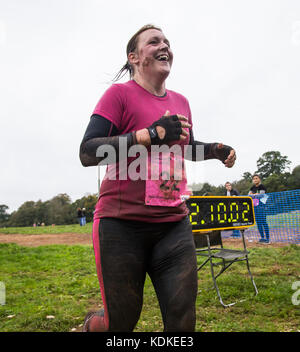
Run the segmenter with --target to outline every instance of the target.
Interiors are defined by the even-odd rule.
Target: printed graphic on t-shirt
[[[181,156],[165,153],[167,154],[162,153],[156,160],[151,159],[151,156],[148,157],[148,179],[146,180],[145,199],[145,204],[153,206],[166,206],[175,207],[181,204],[184,200],[183,194],[186,197],[189,193],[187,189],[187,183],[184,165],[184,160]]]

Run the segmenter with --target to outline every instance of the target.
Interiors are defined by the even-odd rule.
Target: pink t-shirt
[[[148,127],[164,115],[168,109],[171,115],[180,114],[188,117],[190,124],[192,124],[190,107],[186,98],[180,94],[170,90],[166,90],[166,95],[162,97],[157,97],[138,85],[135,81],[132,80],[125,83],[119,84],[113,84],[104,94],[99,101],[93,113],[103,116],[115,125],[120,135],[139,130]],[[145,196],[146,180],[119,180],[117,174],[117,180],[112,180],[105,176],[101,185],[100,194],[95,211],[95,219],[107,217],[114,217],[122,219],[150,222],[164,222],[179,221],[189,213],[184,202],[177,206],[154,206],[145,204]],[[107,169],[107,174],[116,167],[116,165],[109,165]],[[179,141],[181,145],[189,143],[188,138],[183,142]]]

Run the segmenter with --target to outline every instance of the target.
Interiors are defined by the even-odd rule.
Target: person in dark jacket
[[[240,195],[238,191],[235,189],[233,189],[232,184],[230,182],[226,182],[225,185],[226,191],[225,195],[228,196],[238,196]]]
[[[81,227],[82,225],[82,212],[81,208],[77,208],[77,216],[78,222],[80,225]]]

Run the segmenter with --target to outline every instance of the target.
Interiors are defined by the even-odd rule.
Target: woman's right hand
[[[178,140],[185,140],[189,134],[184,128],[192,128],[188,121],[188,118],[184,116],[179,114],[175,115],[170,115],[170,112],[167,110],[164,116],[163,116],[158,120],[156,121],[150,126],[147,129],[149,133],[151,144],[158,145],[167,144],[170,142]]]

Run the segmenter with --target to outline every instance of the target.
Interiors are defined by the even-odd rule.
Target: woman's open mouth
[[[158,55],[156,58],[156,60],[163,62],[168,62],[169,60],[169,56],[166,54],[160,54],[162,55]]]

